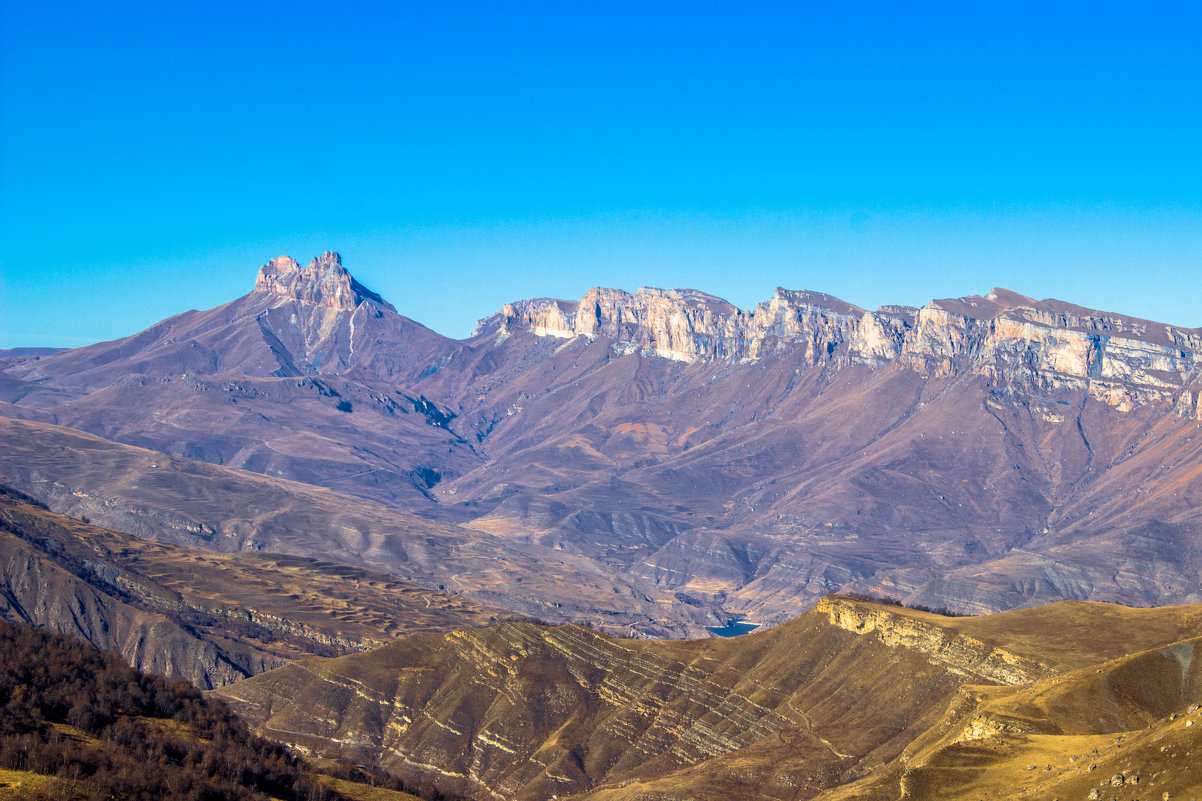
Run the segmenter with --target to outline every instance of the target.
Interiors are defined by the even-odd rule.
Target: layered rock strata
[[[1199,663],[1191,675],[1177,666],[1194,651],[1175,640],[1202,620],[1202,607],[1136,610],[1099,604],[1068,603],[983,618],[954,618],[838,596],[777,629],[733,639],[682,642],[618,640],[578,626],[549,627],[526,622],[404,638],[372,652],[287,666],[218,691],[267,735],[310,753],[362,760],[476,799],[629,801],[750,798],[785,800],[834,797],[886,799],[933,767],[930,755],[969,739],[989,741],[1021,732],[1022,716],[1033,715],[1025,731],[1079,735],[1136,729],[1197,699]],[[1140,689],[1134,680],[1146,664],[1158,681]],[[1099,661],[1152,647],[1155,651],[1103,665]],[[1062,732],[1035,712],[1064,716]],[[969,770],[942,780],[972,779]],[[875,791],[856,796],[861,781]]]
[[[1123,412],[1149,402],[1177,403],[1182,414],[1198,417],[1201,405],[1196,382],[1202,336],[1198,331],[1093,311],[1052,300],[1038,301],[1004,289],[995,289],[983,297],[936,300],[921,308],[885,306],[870,312],[821,293],[777,289],[773,298],[746,312],[719,298],[698,291],[643,288],[634,293],[594,287],[578,302],[542,299],[508,304],[497,314],[481,322],[477,334],[494,330],[502,336],[524,329],[538,336],[608,338],[621,350],[688,362],[721,360],[754,361],[778,350],[789,349],[802,364],[842,366],[860,364],[874,367],[896,361],[936,377],[975,372],[1000,385],[1027,386],[1042,391],[1085,389],[1096,399]]]
[[[1052,675],[1054,670],[1037,660],[1016,654],[939,624],[933,614],[931,620],[925,620],[908,611],[904,614],[876,605],[858,604],[839,597],[824,597],[815,607],[816,611],[826,613],[831,624],[858,634],[876,633],[886,645],[917,650],[956,675],[1010,685],[1024,684]]]

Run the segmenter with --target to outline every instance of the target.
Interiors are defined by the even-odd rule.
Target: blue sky
[[[82,344],[129,334],[176,312],[217,305],[249,291],[258,265],[285,252],[302,261],[334,248],[354,274],[407,315],[457,338],[506,301],[534,296],[578,297],[593,285],[697,287],[749,308],[779,286],[820,290],[865,307],[985,292],[994,285],[1191,327],[1202,325],[1202,63],[1197,54],[1202,5],[1194,3],[421,3],[122,3],[60,3],[5,0],[0,18],[0,347]]]

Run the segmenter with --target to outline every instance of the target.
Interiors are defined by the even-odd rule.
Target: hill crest
[[[1068,602],[981,618],[956,618],[845,597],[830,597],[802,616],[773,629],[732,639],[677,641],[622,641],[582,627],[510,622],[484,628],[406,637],[372,652],[282,668],[217,690],[267,735],[315,753],[359,759],[481,799],[501,797],[538,801],[555,797],[618,800],[762,798],[786,800],[833,797],[896,799],[898,786],[934,788],[974,776],[971,771],[937,773],[952,746],[1004,751],[1012,734],[1066,735],[1060,779],[1085,767],[1067,760],[1079,737],[1116,735],[1123,725],[1161,727],[1202,698],[1197,675],[1144,689],[1139,707],[1126,718],[1094,722],[1091,713],[1118,710],[1138,671],[1128,667],[1193,645],[1179,636],[1202,622],[1202,606],[1140,609]],[[1018,725],[1030,698],[1042,698],[1053,719],[1062,700],[1072,704],[1073,725]],[[996,756],[983,765],[1004,780],[1031,780],[1031,774]],[[1189,764],[1181,761],[1161,779],[1174,790],[1189,783]],[[1070,659],[1038,657],[1051,642]],[[1090,630],[1108,625],[1108,641],[1099,644]],[[1114,688],[1114,701],[1089,689],[1092,685]],[[1190,730],[1187,749],[1200,741]],[[1009,663],[1008,675],[993,669]]]

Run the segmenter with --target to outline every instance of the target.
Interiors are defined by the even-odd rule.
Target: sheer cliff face
[[[266,292],[287,300],[292,300],[336,310],[352,311],[367,300],[379,307],[395,310],[379,296],[359,284],[343,266],[339,254],[327,251],[303,268],[292,258],[286,255],[271,260],[260,268],[254,288],[258,292]]]
[[[342,264],[339,253],[326,252],[303,268],[289,256],[276,257],[260,268],[253,291],[245,297],[246,308],[240,316],[254,319],[253,344],[260,350],[265,344],[277,366],[273,371],[281,375],[340,375],[357,370],[394,379],[403,377],[413,361],[433,359],[447,350],[452,342],[397,314],[393,306],[355,280]]]
[[[822,294],[777,289],[772,299],[747,312],[713,296],[691,290],[641,289],[634,293],[595,287],[576,303],[544,299],[509,304],[482,324],[480,334],[494,326],[501,336],[524,330],[539,336],[606,338],[622,351],[692,363],[720,360],[755,361],[774,352],[787,352],[806,366],[882,365],[893,361],[932,376],[977,373],[1002,386],[1034,391],[1085,390],[1095,399],[1123,412],[1148,403],[1176,403],[1182,413],[1197,417],[1202,411],[1195,372],[1202,347],[1202,333],[1088,310],[1055,301],[1039,301],[999,288],[982,297],[933,301],[923,308],[886,307],[870,312]]]
[[[627,352],[661,357],[688,363],[718,359],[753,360],[772,347],[800,348],[803,362],[813,365],[829,356],[831,343],[842,343],[855,334],[864,311],[824,295],[778,289],[773,299],[758,306],[752,313],[741,310],[721,299],[695,290],[667,290],[642,288],[633,294],[613,289],[593,288],[578,303],[541,299],[510,304],[481,324],[481,331],[494,323],[502,335],[525,329],[539,336],[607,338]],[[869,330],[860,347],[867,353],[882,345],[875,341],[881,331]],[[881,330],[891,330],[904,318],[881,317]]]

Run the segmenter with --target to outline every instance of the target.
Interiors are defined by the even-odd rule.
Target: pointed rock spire
[[[343,266],[339,253],[327,251],[303,269],[295,259],[285,255],[271,260],[260,268],[255,285],[255,289],[299,301],[335,309],[353,310],[361,303],[368,301],[383,307],[393,308],[377,294],[360,285]]]

